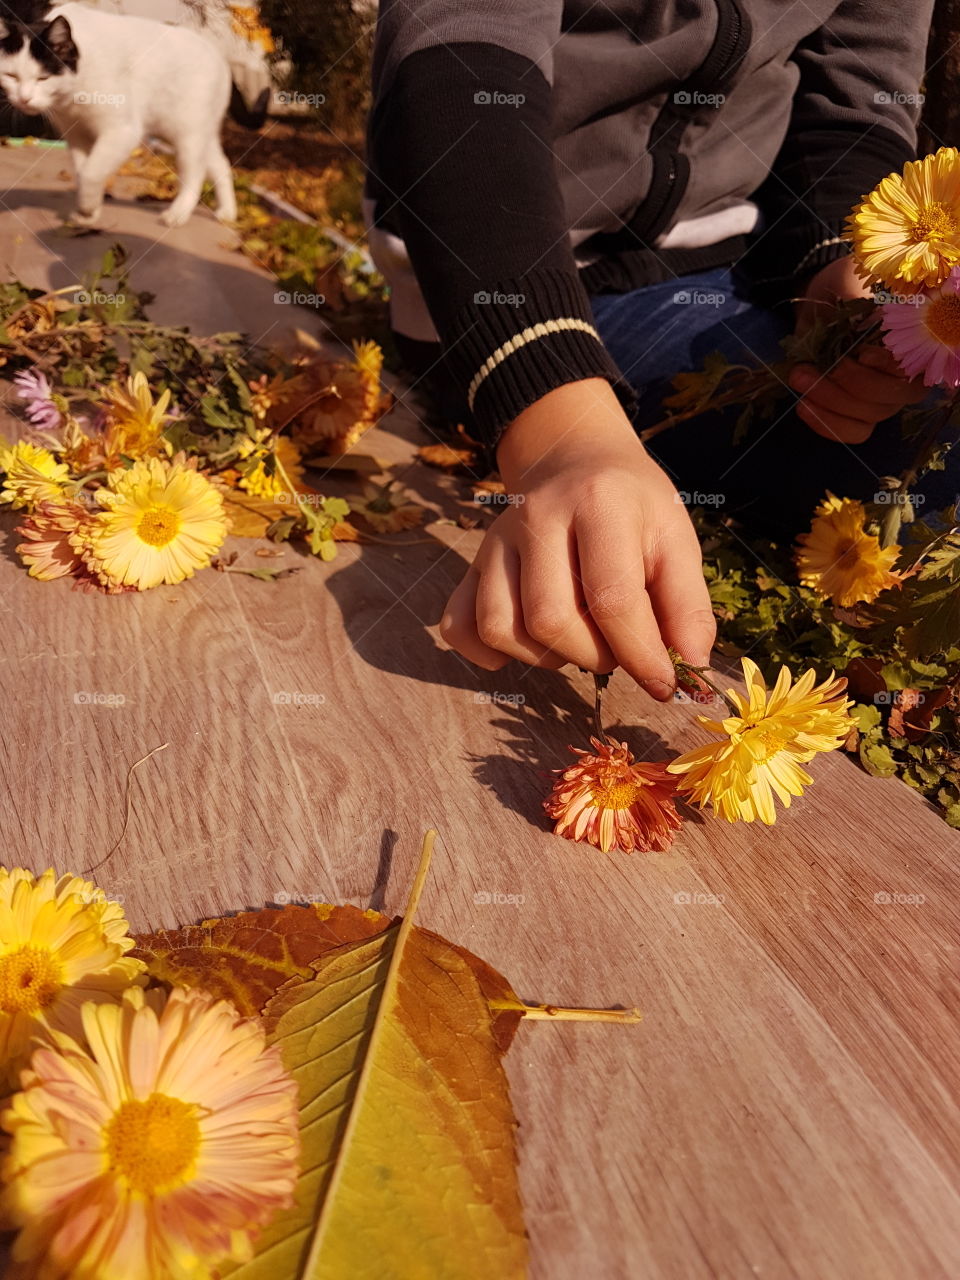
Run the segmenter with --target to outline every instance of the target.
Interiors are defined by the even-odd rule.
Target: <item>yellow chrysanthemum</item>
[[[303,478],[300,450],[288,437],[280,437],[272,450],[259,450],[254,453],[255,466],[239,479],[239,487],[247,491],[251,496],[271,501],[277,498],[280,494],[289,492],[289,487],[277,468],[271,468],[271,456],[275,454],[291,482],[295,485]]]
[[[923,159],[907,163],[902,174],[890,174],[851,212],[847,231],[862,275],[893,290],[907,286],[936,286],[945,280],[954,266],[960,263],[960,153],[955,147],[945,147]]]
[[[117,1000],[124,989],[139,980],[145,966],[125,954],[134,946],[122,908],[91,883],[70,874],[57,878],[51,869],[36,877],[25,869],[0,870],[0,1092],[15,1086],[33,1037],[57,1029],[76,1035],[80,1030],[80,1005],[85,1001]]]
[[[327,452],[335,455],[347,451],[375,422],[386,403],[381,386],[383,351],[374,341],[354,343],[354,361],[348,365],[333,365],[320,361],[306,365],[301,375],[299,403],[290,411],[297,440],[309,448],[322,444]]]
[[[106,585],[129,586],[142,590],[162,584],[176,584],[207,565],[226,537],[227,524],[222,495],[205,477],[178,457],[171,461],[154,458],[141,460],[125,471],[111,474],[108,487],[97,491],[97,498],[104,510],[94,514],[83,535],[86,564]]]
[[[170,390],[165,388],[155,403],[147,379],[141,371],[127,378],[125,387],[115,383],[104,391],[103,397],[108,407],[109,420],[106,435],[106,453],[121,454],[135,458],[156,445],[171,415],[167,411],[171,398]]]
[[[842,607],[849,607],[859,602],[867,603],[875,599],[883,590],[898,584],[899,576],[890,570],[900,554],[897,545],[882,549],[878,537],[865,529],[865,512],[861,502],[850,499],[839,499],[830,493],[817,508],[810,532],[799,536],[796,558],[801,583]]]
[[[0,449],[0,469],[6,472],[0,493],[0,502],[8,503],[15,509],[27,507],[31,508],[40,501],[60,499],[69,476],[69,468],[63,463],[58,461],[47,449],[19,440],[14,446]]]
[[[280,1210],[291,1205],[298,1164],[298,1104],[296,1083],[285,1071],[277,1047],[266,1048],[262,1023],[242,1018],[233,1006],[202,991],[175,988],[172,992],[131,990],[114,1006],[84,1005],[82,1016],[85,1045],[61,1034],[53,1046],[38,1049],[2,1122],[13,1139],[4,1167],[4,1217],[22,1230],[13,1247],[14,1262],[28,1264],[31,1280],[206,1280],[220,1261],[247,1261],[259,1230]]]
[[[678,788],[702,808],[709,804],[720,817],[730,822],[758,820],[770,826],[776,821],[775,796],[786,808],[813,780],[801,767],[818,753],[839,748],[851,728],[845,679],[830,677],[816,687],[814,670],[808,670],[794,685],[789,671],[783,666],[769,700],[766,685],[755,663],[744,657],[741,663],[748,692],[746,698],[731,689],[727,695],[738,712],[719,722],[700,715],[697,722],[720,739],[680,756],[668,766],[670,772],[682,775]]]

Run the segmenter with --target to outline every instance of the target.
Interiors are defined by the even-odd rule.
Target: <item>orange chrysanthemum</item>
[[[578,759],[577,763],[557,772],[559,776],[551,794],[544,803],[545,812],[555,820],[554,833],[566,838],[590,843],[604,852],[663,851],[669,847],[681,823],[673,802],[676,783],[662,763],[636,762],[625,743],[604,742],[594,737],[590,740],[596,754],[570,747]]]

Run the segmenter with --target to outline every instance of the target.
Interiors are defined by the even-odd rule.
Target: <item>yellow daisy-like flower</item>
[[[141,371],[127,378],[125,387],[115,383],[104,391],[103,396],[108,408],[109,421],[106,433],[106,453],[121,454],[135,458],[156,445],[171,415],[167,412],[171,399],[171,392],[165,388],[155,403],[147,379]]]
[[[29,1263],[32,1280],[203,1280],[220,1261],[247,1261],[260,1228],[292,1201],[298,1165],[298,1092],[275,1047],[267,1048],[262,1023],[242,1018],[233,1006],[202,991],[176,988],[172,992],[131,990],[114,1006],[86,1004],[81,1012],[86,1046],[61,1034],[53,1047],[38,1048],[2,1124],[13,1137],[3,1168],[5,1217],[22,1230],[13,1247],[14,1261]]]
[[[393,480],[384,485],[364,484],[362,496],[358,494],[347,496],[351,509],[365,518],[372,527],[381,533],[397,532],[419,526],[423,521],[425,509],[416,503],[404,501],[402,497],[390,493]]]
[[[769,694],[757,665],[747,658],[740,659],[748,692],[746,698],[731,689],[727,695],[736,711],[721,722],[700,715],[697,722],[720,739],[676,758],[668,767],[671,773],[682,775],[678,788],[702,808],[710,804],[718,816],[730,822],[759,820],[770,826],[776,821],[775,796],[786,808],[813,780],[801,767],[818,753],[832,751],[841,745],[853,724],[848,714],[849,700],[845,698],[846,679],[830,677],[817,686],[814,670],[807,670],[794,685],[787,667],[782,667],[773,691]]]
[[[0,467],[6,474],[0,490],[0,502],[10,504],[14,509],[31,508],[40,501],[57,499],[62,496],[64,487],[69,478],[69,468],[63,463],[58,461],[47,449],[19,440],[14,446],[0,449]]]
[[[92,883],[68,874],[57,879],[52,869],[37,877],[25,869],[0,870],[0,1085],[0,1092],[15,1085],[34,1036],[58,1029],[76,1035],[80,1030],[80,1005],[85,1001],[116,1001],[124,989],[140,979],[144,964],[126,955],[134,946],[123,910]]]
[[[865,529],[865,511],[861,502],[850,499],[839,499],[830,493],[817,508],[810,532],[799,536],[796,557],[801,584],[842,607],[849,607],[859,602],[870,603],[884,590],[900,583],[900,576],[891,570],[899,555],[899,546],[881,547],[878,537]]]
[[[300,450],[288,437],[279,437],[272,450],[259,450],[253,455],[255,462],[254,468],[240,477],[239,486],[254,497],[272,501],[282,494],[290,491],[278,468],[271,469],[270,459],[274,453],[294,486],[303,478]]]
[[[879,281],[892,291],[907,286],[935,286],[943,282],[960,259],[960,151],[953,147],[945,147],[923,159],[907,163],[902,174],[889,175],[854,209],[848,220],[847,229],[862,276]]]
[[[227,523],[222,496],[206,477],[185,463],[181,455],[171,461],[155,458],[140,460],[128,470],[111,474],[108,487],[97,491],[96,496],[104,510],[95,513],[83,535],[85,561],[106,585],[130,586],[143,590],[162,584],[177,584],[208,564],[226,537]]]

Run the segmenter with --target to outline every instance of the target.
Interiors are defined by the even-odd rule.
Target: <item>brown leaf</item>
[[[134,955],[146,962],[152,974],[164,982],[191,987],[198,986],[234,1003],[245,1016],[260,1014],[280,987],[291,979],[312,979],[317,960],[336,949],[379,934],[393,925],[390,916],[348,905],[293,904],[207,920],[198,925],[137,935]],[[474,971],[486,999],[521,1004],[505,977],[475,955],[418,926],[414,931],[443,946]],[[510,1044],[523,1014],[511,1009],[500,1009],[494,1019],[495,1040],[503,1053]]]
[[[445,443],[439,443],[420,447],[416,452],[418,459],[430,466],[447,470],[454,470],[469,467],[476,461],[476,451],[467,448],[457,449]]]

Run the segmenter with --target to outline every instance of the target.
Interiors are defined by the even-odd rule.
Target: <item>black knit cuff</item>
[[[549,270],[533,272],[476,292],[473,299],[456,317],[447,350],[449,365],[466,396],[466,400],[482,440],[493,446],[506,426],[525,409],[556,387],[587,378],[602,377],[609,381],[629,416],[636,410],[635,394],[606,350],[596,329],[588,298],[576,274]]]
[[[843,236],[847,218],[855,204],[883,178],[916,157],[907,140],[880,125],[864,133],[853,133],[847,128],[823,128],[787,138],[771,176],[754,196],[765,216],[765,224],[738,265],[751,282],[754,300],[770,305],[795,297],[818,270],[851,251]]]

